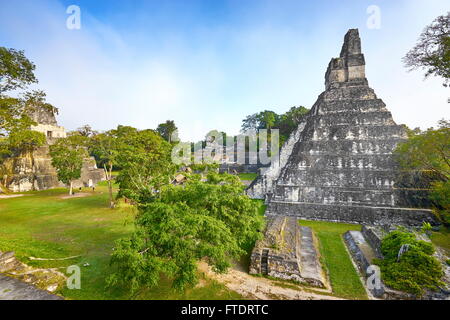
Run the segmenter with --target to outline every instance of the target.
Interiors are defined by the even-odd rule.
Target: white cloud
[[[300,11],[289,17],[294,20],[281,24],[270,21],[275,8],[269,4],[266,10],[259,10],[256,20],[250,13],[242,19],[249,24],[218,24],[208,29],[199,27],[191,37],[186,38],[172,30],[164,34],[145,34],[153,30],[124,31],[115,29],[112,24],[92,16],[82,8],[82,30],[69,30],[65,29],[66,9],[54,1],[29,2],[18,11],[16,2],[0,0],[3,9],[0,13],[0,34],[8,46],[26,50],[26,54],[37,64],[37,74],[40,80],[39,87],[47,91],[49,101],[61,109],[59,120],[66,128],[73,129],[87,123],[100,130],[110,129],[119,124],[135,126],[141,128],[156,128],[157,124],[172,118],[178,124],[182,139],[198,140],[213,128],[236,134],[244,117],[263,108],[283,112],[292,106],[301,104],[310,107],[324,88],[323,81],[327,65],[332,56],[338,56],[345,31],[351,27],[360,27],[370,84],[387,104],[397,122],[415,126],[427,127],[435,124],[440,118],[449,117],[447,99],[449,90],[442,87],[439,79],[422,80],[422,72],[407,73],[401,63],[401,58],[414,44],[422,28],[443,12],[447,1],[431,2],[409,1],[394,5],[390,2],[379,2],[383,18],[380,30],[367,30],[366,25],[366,10],[362,8],[360,17],[352,18],[353,11],[340,10],[332,13],[324,12],[323,18],[310,25],[302,21],[308,13]],[[284,21],[283,13],[279,7],[275,14]]]

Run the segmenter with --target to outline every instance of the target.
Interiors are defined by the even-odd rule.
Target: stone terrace
[[[319,253],[313,233],[311,229],[307,227],[300,227],[297,218],[293,217],[272,217],[268,219],[268,225],[264,239],[257,242],[251,256],[250,274],[261,274],[285,280],[291,280],[302,283],[306,283],[312,286],[321,287],[326,287],[326,281],[319,260]]]

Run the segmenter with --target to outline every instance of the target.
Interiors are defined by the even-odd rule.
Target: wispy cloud
[[[236,134],[245,115],[265,109],[283,112],[294,105],[311,106],[323,89],[323,78],[329,59],[339,54],[343,36],[348,28],[359,27],[362,35],[369,81],[381,98],[387,103],[397,122],[415,126],[427,127],[435,124],[438,119],[448,117],[447,90],[442,87],[438,79],[423,81],[421,72],[407,73],[401,63],[401,58],[414,44],[423,27],[445,11],[447,1],[371,1],[345,2],[339,5],[326,1],[313,5],[295,1],[249,1],[245,3],[230,1],[219,3],[193,1],[191,7],[184,2],[171,1],[159,6],[157,2],[133,2],[134,7],[127,3],[116,9],[101,1],[81,2],[82,16],[82,30],[69,30],[65,28],[67,2],[45,1],[14,1],[0,0],[0,37],[2,45],[23,49],[36,64],[41,88],[47,92],[49,101],[61,108],[60,123],[71,130],[87,123],[100,130],[105,130],[121,124],[151,129],[170,118],[179,125],[182,139],[198,139],[213,128]],[[382,10],[382,29],[369,31],[366,26],[366,7],[376,2]]]

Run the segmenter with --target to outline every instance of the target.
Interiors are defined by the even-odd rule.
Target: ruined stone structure
[[[18,157],[11,158],[5,161],[3,165],[5,169],[5,173],[2,178],[2,184],[8,188],[11,192],[24,192],[34,190],[43,190],[65,186],[58,180],[56,170],[51,164],[51,158],[49,154],[49,146],[58,139],[66,137],[66,133],[65,129],[57,124],[54,109],[46,108],[40,108],[33,111],[30,116],[38,124],[30,129],[46,134],[47,139],[47,144],[30,153],[24,153]],[[89,157],[84,160],[80,179],[74,181],[74,188],[93,186],[100,181],[105,180],[105,175],[103,170],[97,168],[94,157]]]
[[[361,231],[349,231],[344,234],[344,240],[350,254],[360,273],[363,278],[367,278],[374,275],[373,264],[373,259],[383,259],[381,248],[382,238],[392,231],[396,228],[392,225],[385,229],[380,227],[363,226]],[[413,299],[450,300],[450,266],[445,262],[449,259],[442,248],[436,248],[436,252],[432,255],[441,263],[444,273],[442,279],[442,287],[437,290],[426,290],[424,296],[418,297],[412,294],[392,289],[388,287],[380,280],[379,286],[366,287],[372,296],[383,299],[392,300],[409,300]],[[428,237],[415,233],[417,238],[424,241],[431,242]]]
[[[325,277],[319,259],[319,255],[315,239],[311,229],[307,227],[300,227],[296,217],[273,217],[269,219],[267,228],[264,239],[257,242],[251,255],[250,274],[261,274],[285,280],[290,280],[318,287],[325,287]]]
[[[407,138],[405,130],[402,126],[396,124],[384,103],[369,86],[365,74],[365,60],[361,50],[361,42],[358,29],[350,29],[346,35],[339,59],[334,57],[329,64],[325,77],[325,90],[282,148],[279,161],[274,162],[248,189],[247,193],[254,198],[265,199],[268,204],[267,215],[292,215],[307,219],[338,221],[372,224],[420,224],[424,221],[435,222],[430,210],[411,209],[407,200],[411,190],[400,190],[395,186],[396,166],[392,154],[397,144]]]
[[[41,108],[33,110],[30,116],[37,124],[36,126],[32,126],[32,130],[40,132],[44,134],[48,138],[46,139],[65,138],[66,136],[66,132],[64,127],[58,126],[55,115],[56,111],[55,109],[51,109],[48,106],[48,109]]]

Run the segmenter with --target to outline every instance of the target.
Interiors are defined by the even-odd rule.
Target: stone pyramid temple
[[[3,164],[3,169],[0,173],[0,194],[3,186],[11,192],[21,192],[45,190],[64,187],[64,184],[58,180],[56,169],[51,164],[52,160],[49,153],[51,145],[59,139],[67,136],[64,127],[58,125],[55,115],[57,109],[42,107],[34,108],[30,116],[36,123],[30,129],[44,134],[47,139],[47,143],[31,152],[24,152],[17,156],[7,159]],[[73,182],[74,188],[85,187],[91,187],[95,185],[99,182],[105,180],[105,174],[103,169],[98,169],[94,157],[86,157],[83,161],[81,172],[81,177]]]
[[[383,101],[377,97],[373,89],[369,87],[365,72],[365,58],[361,51],[361,42],[358,29],[352,29],[346,34],[340,57],[332,59],[325,74],[325,90],[282,148],[279,161],[274,162],[248,188],[247,193],[254,198],[265,199],[268,205],[267,215],[295,216],[306,219],[351,222],[377,225],[394,224],[420,225],[424,221],[434,222],[431,210],[409,208],[408,193],[413,191],[396,187],[396,164],[392,154],[398,143],[404,141],[407,137],[404,127],[396,124]]]

